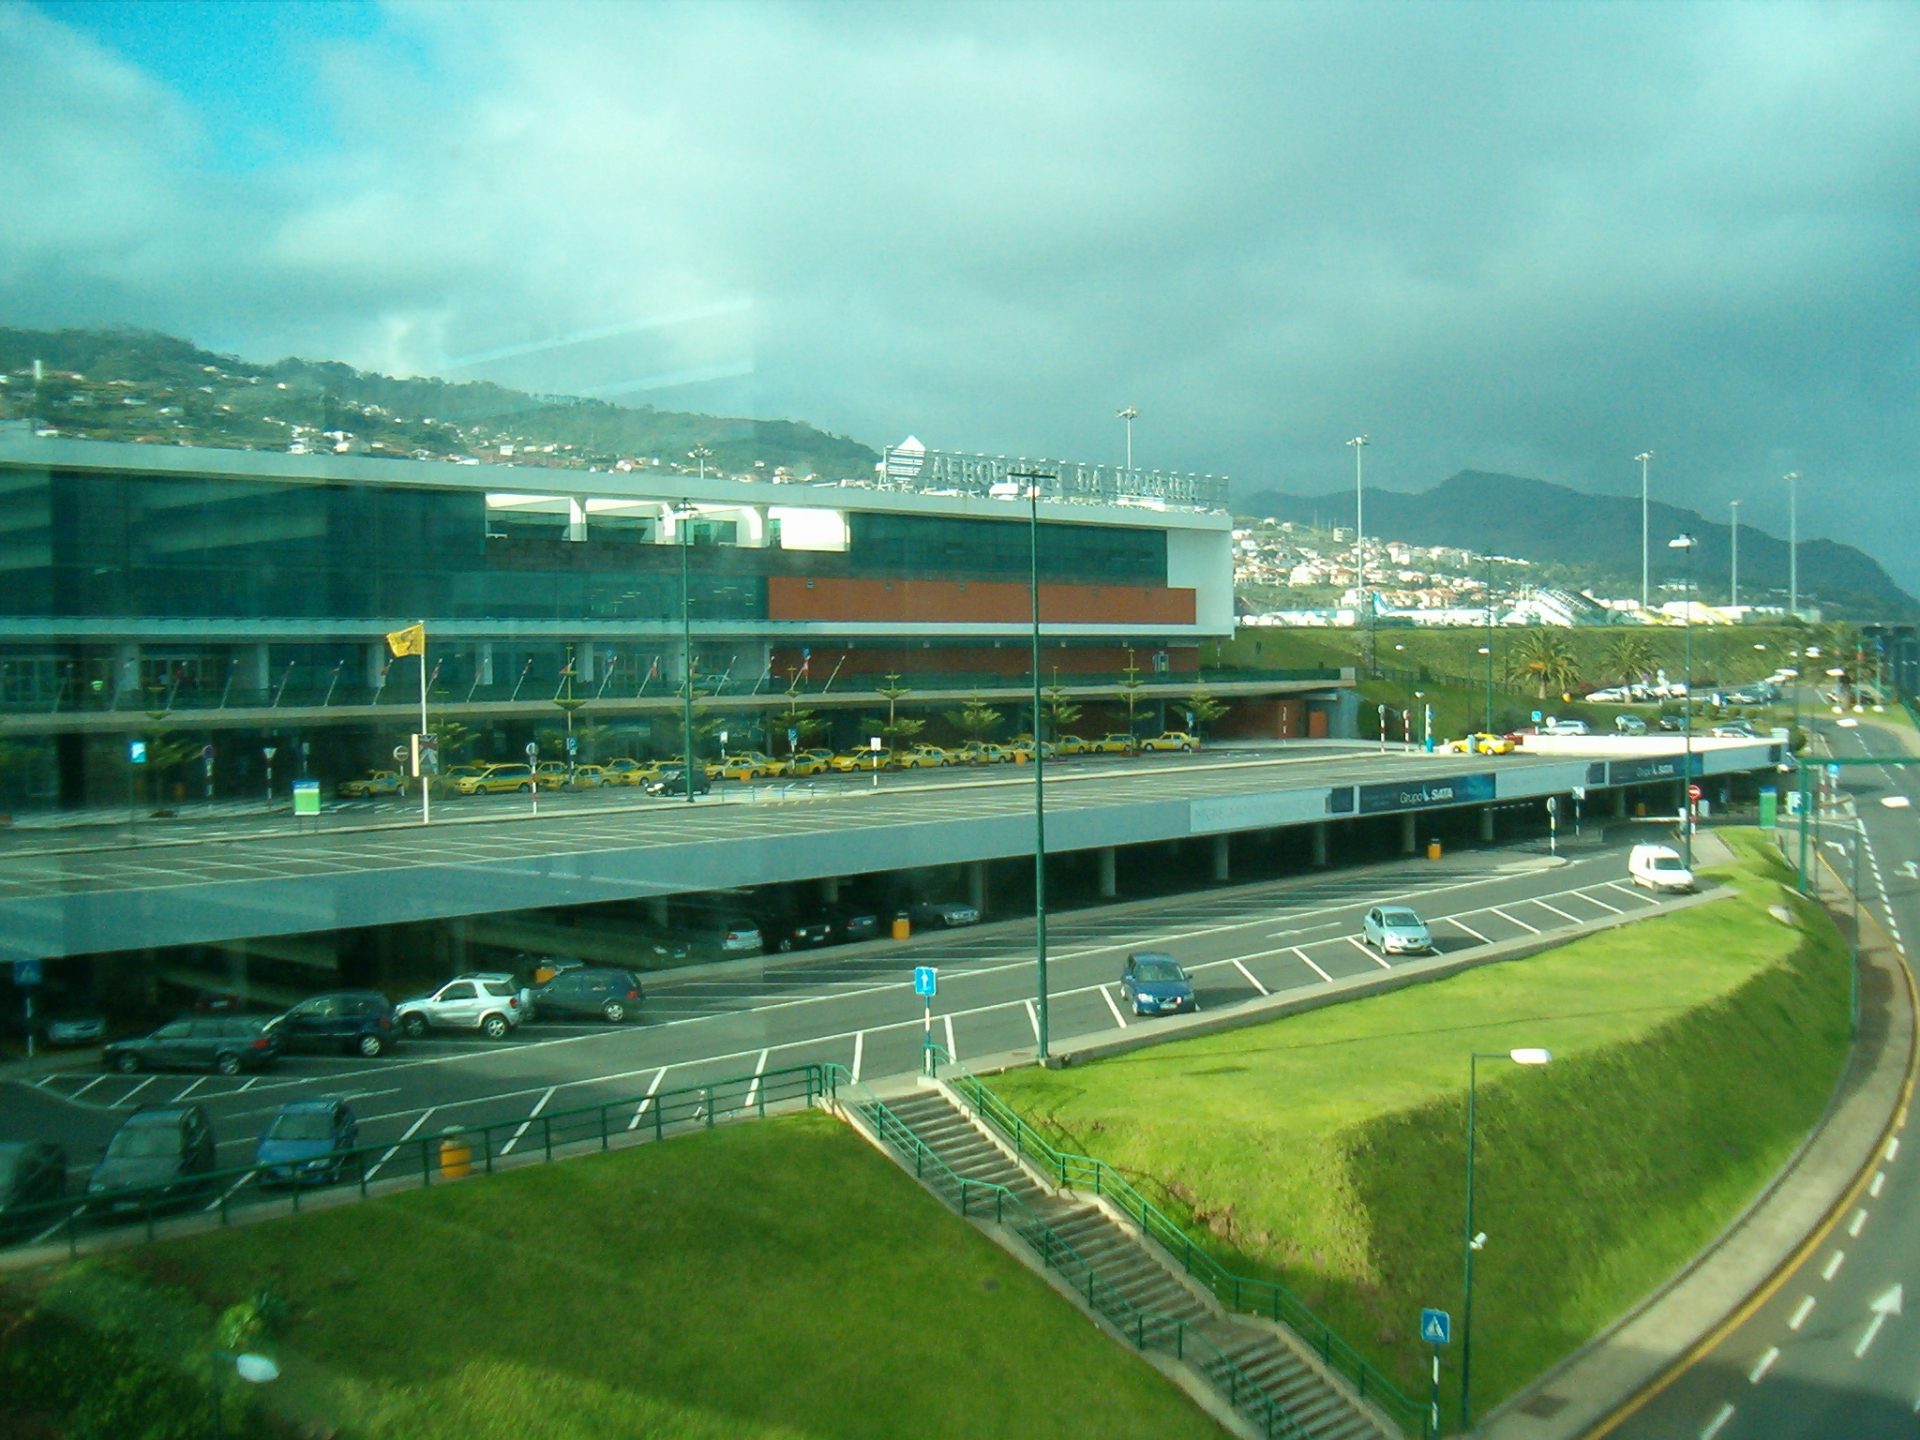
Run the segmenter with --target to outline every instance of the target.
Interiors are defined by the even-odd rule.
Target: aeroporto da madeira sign
[[[994,456],[925,450],[910,442],[884,451],[883,474],[889,483],[924,492],[946,490],[983,495],[997,493],[1024,499],[1026,484],[1037,483],[1040,498],[1120,504],[1150,502],[1213,510],[1226,505],[1228,477],[1129,468],[1122,466],[1039,458]],[[1036,483],[1024,477],[1042,476]]]

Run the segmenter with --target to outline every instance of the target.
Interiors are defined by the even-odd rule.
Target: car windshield
[[[1416,913],[1406,909],[1393,909],[1382,912],[1382,923],[1390,927],[1403,928],[1419,928],[1422,923]]]
[[[287,1112],[276,1116],[267,1133],[267,1138],[276,1140],[309,1141],[330,1139],[333,1133],[331,1116],[320,1112]]]
[[[1162,959],[1138,961],[1135,968],[1136,979],[1142,982],[1177,982],[1185,979],[1184,973],[1174,961]]]
[[[1679,857],[1672,855],[1655,856],[1652,861],[1652,868],[1665,871],[1681,871],[1685,868]]]
[[[170,1127],[155,1126],[124,1127],[109,1143],[108,1154],[111,1158],[124,1159],[169,1157],[179,1153],[178,1133]]]

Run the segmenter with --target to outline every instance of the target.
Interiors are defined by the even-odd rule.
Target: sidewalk
[[[1605,1434],[1622,1409],[1715,1346],[1777,1275],[1796,1264],[1823,1236],[1861,1188],[1912,1088],[1915,1032],[1914,988],[1905,961],[1877,923],[1864,932],[1861,953],[1861,1033],[1824,1120],[1761,1196],[1703,1253],[1619,1322],[1486,1417],[1472,1432],[1486,1440],[1572,1440]],[[1847,891],[1825,865],[1815,868],[1828,907],[1844,904]],[[1720,841],[1703,832],[1695,837],[1696,852]]]

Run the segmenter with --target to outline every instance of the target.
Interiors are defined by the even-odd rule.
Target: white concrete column
[[[1326,822],[1318,822],[1310,826],[1311,862],[1315,867],[1328,865],[1329,841],[1328,826]]]
[[[984,918],[987,908],[987,873],[985,863],[977,861],[969,864],[967,878],[970,903],[976,907]]]
[[[582,542],[588,538],[588,523],[585,497],[569,497],[567,501],[568,509],[568,521],[565,539],[570,542]]]
[[[242,691],[269,691],[273,683],[270,673],[269,648],[264,642],[241,646],[237,657],[240,662],[235,679],[235,688]],[[378,670],[374,677],[374,684],[378,684]],[[380,648],[385,649],[384,643]]]
[[[1624,819],[1629,813],[1628,793],[1626,787],[1618,787],[1612,791],[1612,813],[1614,817]]]
[[[1411,855],[1417,852],[1416,828],[1417,818],[1415,812],[1408,812],[1402,815],[1401,836],[1401,850],[1403,854]]]
[[[1228,835],[1223,833],[1213,837],[1212,855],[1213,865],[1213,879],[1217,882],[1223,882],[1229,879],[1230,844]]]
[[[382,673],[386,666],[390,650],[384,641],[369,643],[365,648],[365,683],[370,691],[379,690]],[[245,655],[239,655],[234,658],[241,660],[241,666],[236,670],[235,679],[236,685],[240,684],[240,671],[245,669]]]
[[[835,876],[827,876],[820,879],[818,883],[820,897],[823,902],[830,904],[836,903],[839,899],[840,891],[840,878]]]
[[[593,683],[596,675],[596,662],[595,647],[592,641],[583,640],[575,642],[574,651],[574,662],[576,694],[579,686]]]
[[[145,699],[141,690],[140,657],[140,645],[133,642],[121,642],[115,645],[115,665],[112,689],[120,704],[126,708],[139,708]]]
[[[1105,899],[1112,899],[1117,897],[1116,848],[1109,845],[1096,851],[1098,870],[1098,894]]]
[[[474,665],[478,686],[489,687],[494,683],[494,649],[492,641],[482,641],[475,645]]]
[[[1489,806],[1485,806],[1479,812],[1479,838],[1484,843],[1492,843],[1495,838],[1495,825],[1493,809]]]

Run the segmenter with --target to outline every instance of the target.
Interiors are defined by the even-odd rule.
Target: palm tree
[[[1565,633],[1557,628],[1543,627],[1531,630],[1508,652],[1507,670],[1510,678],[1525,680],[1536,685],[1538,698],[1545,699],[1549,691],[1566,692],[1579,682],[1579,667]]]
[[[1652,636],[1641,630],[1625,630],[1616,635],[1607,651],[1606,662],[1610,674],[1617,675],[1622,685],[1643,681],[1658,667],[1658,650]]]

